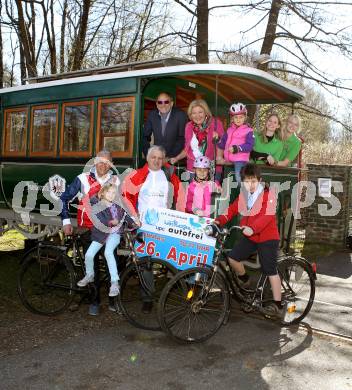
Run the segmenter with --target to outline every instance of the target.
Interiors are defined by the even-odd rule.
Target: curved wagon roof
[[[266,72],[254,68],[235,65],[223,64],[185,64],[175,66],[157,67],[145,69],[122,71],[100,74],[86,75],[75,77],[75,74],[70,74],[69,78],[55,78],[54,80],[8,88],[0,89],[0,94],[12,93],[37,89],[51,88],[55,86],[64,85],[80,84],[97,81],[125,79],[127,78],[152,79],[166,77],[173,77],[187,81],[190,88],[197,88],[198,85],[211,91],[217,92],[218,96],[231,103],[234,99],[242,101],[246,103],[293,103],[301,100],[305,95],[304,91]],[[64,74],[58,76],[65,77]]]

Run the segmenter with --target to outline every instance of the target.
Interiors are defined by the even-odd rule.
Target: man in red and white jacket
[[[94,226],[89,215],[91,210],[90,199],[97,194],[105,183],[112,182],[119,186],[119,178],[110,170],[112,163],[111,155],[109,151],[103,150],[96,155],[94,167],[89,172],[85,172],[77,176],[67,188],[60,198],[62,202],[62,211],[60,215],[63,223],[63,231],[65,235],[72,235],[73,229],[71,222],[69,210],[69,203],[77,197],[79,201],[77,212],[77,225],[81,230],[81,238],[84,245],[84,254],[89,247],[91,240],[91,234],[90,229]],[[89,315],[98,315],[100,304],[100,274],[98,261],[94,261],[95,274],[95,278],[94,282],[96,290],[96,294],[94,302],[89,306]],[[114,306],[110,304],[111,311]],[[99,258],[96,256],[95,260]]]
[[[103,185],[114,180],[117,186],[120,182],[110,169],[112,162],[110,152],[103,150],[97,154],[94,167],[89,172],[85,172],[77,176],[67,188],[60,198],[62,202],[62,211],[60,215],[63,222],[63,230],[65,235],[72,235],[73,229],[70,218],[69,207],[69,203],[78,196],[79,202],[77,213],[77,226],[90,229],[93,225],[93,224],[89,216],[90,204],[89,199],[97,194]]]
[[[244,229],[242,230],[243,236],[230,252],[228,256],[230,264],[245,288],[249,285],[249,277],[246,273],[244,266],[241,262],[247,259],[253,253],[257,251],[263,274],[268,275],[273,293],[274,302],[265,308],[265,314],[279,318],[282,314],[281,291],[281,282],[277,270],[277,258],[280,238],[276,218],[276,211],[277,197],[275,193],[264,186],[261,182],[261,177],[260,168],[254,164],[246,164],[241,171],[241,178],[244,185],[245,191],[242,190],[239,196],[229,207],[226,214],[218,216],[215,220],[215,224],[223,225],[230,221],[236,215],[241,214],[240,226]]]
[[[147,162],[143,167],[132,172],[126,177],[122,184],[122,192],[128,206],[132,215],[135,214],[141,215],[149,208],[157,207],[170,208],[173,206],[177,209],[184,211],[184,193],[182,185],[178,177],[175,173],[175,169],[172,165],[165,163],[165,149],[161,146],[155,145],[149,148],[147,155]]]
[[[131,215],[137,215],[142,221],[144,213],[148,210],[156,207],[165,208],[170,208],[173,206],[177,209],[183,211],[185,206],[183,188],[179,179],[174,171],[174,167],[165,163],[165,149],[161,146],[155,145],[150,147],[147,153],[147,163],[141,168],[134,171],[126,177],[122,184],[122,191]],[[142,310],[145,314],[151,312],[153,305],[153,297],[145,291],[141,289]],[[153,286],[153,276],[152,272],[145,271],[144,276],[149,286]]]

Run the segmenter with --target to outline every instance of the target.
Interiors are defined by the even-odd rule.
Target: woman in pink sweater
[[[215,162],[214,158],[221,158],[223,155],[223,151],[218,149],[215,144],[217,139],[220,139],[224,133],[222,122],[218,119],[213,117],[207,104],[203,99],[198,99],[191,102],[188,108],[188,115],[190,119],[185,128],[185,148],[175,157],[170,159],[170,163],[174,164],[187,156],[187,169],[191,174],[192,178],[194,172],[193,165],[197,157],[205,156],[208,157],[212,164],[212,166],[215,166]],[[216,166],[215,178],[218,182],[221,176],[222,166]]]
[[[247,118],[247,110],[245,105],[241,103],[231,105],[229,112],[231,116],[231,125],[223,136],[218,145],[219,148],[224,150],[224,161],[220,158],[218,159],[218,163],[223,163],[226,161],[232,162],[234,166],[236,181],[241,184],[241,179],[240,172],[243,166],[247,164],[249,160],[250,153],[253,149],[254,141],[253,129],[245,122]]]
[[[211,162],[209,158],[205,156],[201,156],[196,159],[193,165],[194,171],[195,172],[193,180],[188,187],[186,199],[186,212],[189,213],[195,214],[202,217],[210,217],[212,213],[212,193],[220,191],[220,187],[212,181],[210,179],[210,172]]]

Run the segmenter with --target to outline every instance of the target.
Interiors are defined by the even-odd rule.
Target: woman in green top
[[[297,157],[300,151],[302,142],[297,135],[301,129],[301,121],[300,117],[296,114],[289,115],[283,128],[282,135],[283,147],[283,151],[278,162],[278,165],[284,167],[291,166],[293,162]]]
[[[258,164],[263,164],[276,165],[278,161],[279,161],[283,151],[283,143],[281,140],[281,121],[278,115],[273,113],[266,119],[265,129],[262,131],[254,131],[255,140],[253,149],[251,153],[251,157],[253,161]]]

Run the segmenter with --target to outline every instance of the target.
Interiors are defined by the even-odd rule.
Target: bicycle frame
[[[262,304],[264,303],[261,298],[262,293],[266,280],[269,277],[261,273],[255,289],[245,289],[241,288],[238,278],[235,272],[233,272],[227,255],[225,252],[225,242],[228,235],[230,234],[231,230],[242,228],[239,226],[232,226],[229,230],[223,229],[225,230],[221,233],[219,228],[216,225],[217,235],[217,242],[219,245],[213,263],[213,272],[210,280],[205,289],[206,290],[203,298],[206,299],[215,282],[216,274],[221,270],[230,289],[239,302],[244,305],[247,312],[255,310],[261,312]],[[306,264],[316,281],[316,274],[311,264],[304,258],[296,256],[295,258],[302,260]],[[291,286],[284,286],[283,279],[284,279],[279,269],[278,270],[282,287],[286,289],[288,288],[293,293]],[[278,263],[285,260],[288,255],[284,253],[283,257],[278,259]],[[225,264],[221,260],[225,260]]]
[[[138,257],[135,250],[135,241],[138,241],[143,238],[138,238],[138,234],[135,229],[130,229],[132,230],[127,229],[124,233],[127,244],[127,245],[130,250],[129,258],[130,258],[132,263],[135,265],[138,277],[141,283],[141,287],[145,290],[147,294],[151,294],[153,291],[151,287],[149,287],[145,280],[139,264]]]

